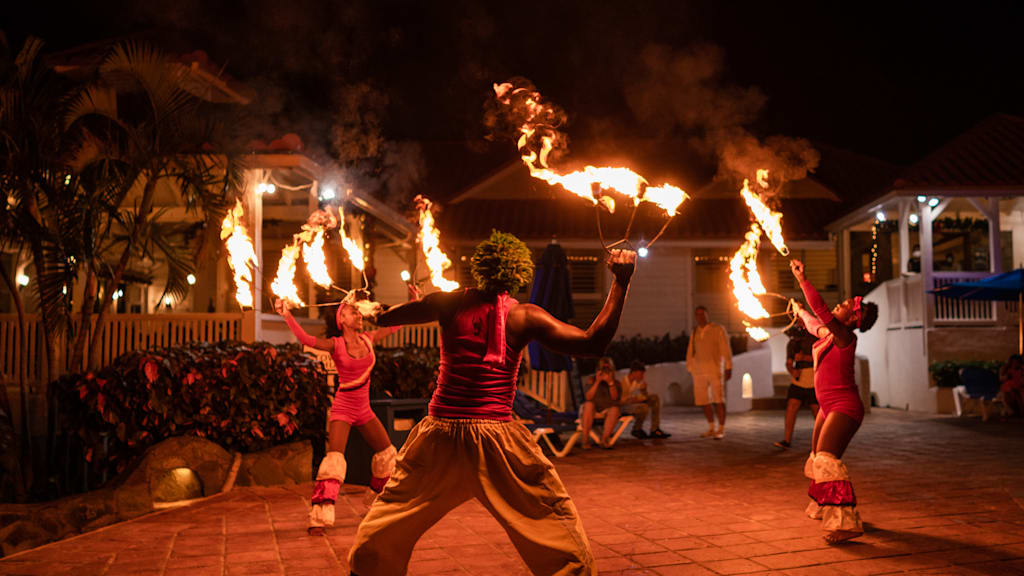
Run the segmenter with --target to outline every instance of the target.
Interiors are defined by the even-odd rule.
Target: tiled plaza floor
[[[959,574],[1024,574],[1024,423],[929,417],[879,409],[869,416],[846,456],[868,532],[857,542],[837,547],[826,546],[817,523],[804,517],[806,482],[801,473],[808,445],[810,417],[803,412],[794,449],[783,453],[770,445],[781,436],[782,412],[759,412],[730,416],[727,437],[719,441],[697,438],[705,426],[702,416],[691,410],[673,409],[662,426],[675,435],[666,442],[623,440],[614,450],[578,452],[555,463],[579,509],[602,574],[872,574],[895,573]],[[156,514],[0,560],[0,574],[148,575],[303,574],[347,574],[346,556],[364,507],[364,492],[354,486],[338,509],[338,525],[325,537],[308,537],[305,532],[309,486],[237,490],[195,506]],[[427,533],[414,552],[410,574],[450,573],[488,575],[528,573],[503,531],[475,501],[456,510]]]

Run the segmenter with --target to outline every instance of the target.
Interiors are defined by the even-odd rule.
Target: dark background
[[[266,120],[267,137],[295,130],[314,146],[330,147],[330,125],[350,107],[349,121],[370,117],[373,129],[389,140],[475,140],[483,137],[482,104],[490,96],[491,84],[515,75],[525,76],[569,113],[569,134],[582,138],[605,132],[643,136],[657,128],[637,121],[623,95],[642,73],[639,58],[645,47],[657,43],[682,52],[697,44],[717,44],[724,59],[716,86],[759,87],[767,103],[749,127],[754,134],[798,136],[871,155],[896,163],[910,163],[993,112],[1024,113],[1021,37],[1024,11],[1018,1],[940,3],[910,2],[563,2],[539,3],[470,1],[426,2],[297,0],[293,1],[206,2],[198,0],[160,0],[153,2],[58,3],[34,2],[7,6],[2,26],[14,51],[29,33],[43,38],[52,52],[99,40],[129,36],[156,38],[170,51],[204,50],[227,74],[244,82],[258,98],[253,103]],[[373,88],[367,103],[352,102],[353,85]]]

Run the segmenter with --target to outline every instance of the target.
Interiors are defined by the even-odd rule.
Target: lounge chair
[[[961,369],[959,373],[961,385],[954,388],[953,393],[956,416],[963,416],[967,400],[975,400],[979,402],[983,422],[989,418],[987,402],[995,402],[1001,388],[997,374],[980,367],[969,366]]]
[[[513,403],[513,411],[518,420],[530,430],[534,440],[543,446],[546,445],[554,456],[560,458],[568,454],[582,435],[576,411],[557,412],[550,409],[521,391],[516,391]],[[560,440],[560,435],[567,432],[573,433],[565,443]]]

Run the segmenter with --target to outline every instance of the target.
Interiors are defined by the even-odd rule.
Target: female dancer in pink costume
[[[854,368],[857,337],[853,332],[855,328],[864,333],[877,321],[878,305],[862,301],[861,297],[846,299],[830,311],[812,284],[805,278],[803,262],[791,260],[791,269],[802,290],[813,315],[796,304],[796,309],[809,332],[818,338],[813,347],[813,357],[815,368],[815,390],[820,406],[813,432],[811,454],[805,466],[805,474],[812,480],[808,494],[813,500],[807,510],[809,516],[823,521],[827,542],[834,544],[862,535],[863,528],[856,506],[856,499],[846,466],[840,459],[862,422],[864,410],[854,375]]]
[[[390,478],[395,466],[396,450],[392,445],[385,429],[370,407],[369,400],[369,381],[375,362],[374,343],[397,331],[399,327],[384,328],[369,332],[363,332],[363,317],[354,306],[341,302],[335,317],[342,336],[331,338],[318,338],[306,333],[293,317],[285,302],[277,300],[274,307],[284,319],[295,336],[304,345],[330,352],[338,372],[337,390],[330,410],[327,453],[319,467],[314,488],[308,530],[311,535],[321,535],[325,527],[334,526],[334,505],[347,472],[347,465],[344,454],[350,430],[354,426],[375,453],[371,462],[371,489],[379,493]],[[410,284],[410,297],[417,298],[420,292]]]

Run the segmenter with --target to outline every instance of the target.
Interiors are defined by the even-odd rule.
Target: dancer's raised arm
[[[313,347],[319,350],[332,351],[334,347],[333,339],[315,337],[307,333],[293,317],[287,304],[284,300],[276,299],[274,305],[275,309],[279,315],[283,318],[292,332],[302,345]]]
[[[802,317],[809,332],[821,338],[820,329],[822,325],[834,336],[836,345],[840,347],[846,347],[853,341],[854,337],[851,329],[833,315],[813,285],[806,279],[803,262],[793,259],[790,263],[792,273],[799,283],[809,307],[820,322],[816,324],[808,317],[809,315],[798,306],[798,312],[803,312]]]
[[[617,331],[630,279],[635,269],[636,252],[624,250],[614,250],[607,261],[615,278],[603,308],[591,325],[585,330],[558,320],[541,307],[530,304],[518,305],[509,314],[509,329],[525,341],[515,343],[524,345],[533,339],[555,352],[581,356],[599,356],[604,353]]]

